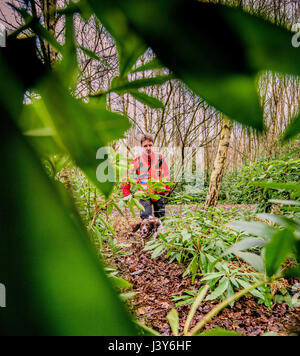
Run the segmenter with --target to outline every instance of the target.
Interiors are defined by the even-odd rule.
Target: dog
[[[140,234],[142,238],[143,239],[147,239],[153,236],[153,238],[157,238],[159,234],[159,230],[162,226],[162,222],[157,218],[150,216],[149,218],[138,223],[132,226],[133,232],[138,232],[136,231],[140,230]]]

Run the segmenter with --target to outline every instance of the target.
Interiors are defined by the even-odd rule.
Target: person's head
[[[152,135],[148,134],[143,134],[140,140],[143,150],[147,155],[151,155],[153,151],[154,145],[154,139]]]

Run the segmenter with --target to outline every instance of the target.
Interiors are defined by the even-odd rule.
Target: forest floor
[[[129,305],[140,322],[154,329],[164,336],[172,335],[170,326],[166,318],[167,314],[176,306],[171,300],[173,296],[183,296],[187,290],[198,290],[202,285],[198,278],[192,284],[192,277],[182,277],[186,268],[175,263],[171,263],[162,256],[156,259],[151,259],[151,253],[143,251],[143,246],[139,233],[134,233],[128,228],[130,223],[137,220],[131,218],[116,217],[114,226],[118,234],[118,242],[128,245],[123,251],[132,251],[130,255],[112,258],[111,264],[120,272],[120,276],[131,282],[136,296],[130,300]],[[300,334],[300,307],[293,311],[284,303],[275,305],[271,311],[265,305],[259,305],[253,297],[247,296],[236,302],[233,308],[227,307],[215,318],[205,326],[205,330],[219,327],[235,331],[248,336],[259,336],[267,332],[273,332],[285,336],[293,333]],[[211,302],[203,302],[199,307],[192,322],[191,327],[195,326],[213,307],[217,303]],[[182,335],[185,322],[187,318],[190,306],[177,307],[180,319],[180,334]],[[218,207],[226,210],[236,206],[237,211],[252,210],[253,206],[238,206],[224,205]],[[177,207],[168,207],[168,212],[176,213]]]

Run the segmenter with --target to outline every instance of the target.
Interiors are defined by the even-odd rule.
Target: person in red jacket
[[[170,182],[170,175],[168,166],[165,159],[162,154],[153,152],[154,144],[154,140],[152,136],[148,134],[146,134],[141,137],[141,145],[143,149],[143,153],[139,156],[135,158],[131,164],[133,164],[133,169],[126,173],[135,172],[137,176],[137,183],[143,188],[139,191],[149,191],[149,180],[160,182]],[[165,197],[169,195],[171,187],[167,185],[161,190],[154,190],[150,192],[161,197],[159,200],[150,199],[146,200],[140,200],[141,205],[144,207],[145,211],[141,212],[141,217],[143,220],[147,219],[151,216],[153,216],[153,208],[154,210],[154,217],[161,218],[165,216],[165,211],[166,199]],[[130,190],[131,186],[130,182],[124,182],[122,189],[124,197],[132,195]]]

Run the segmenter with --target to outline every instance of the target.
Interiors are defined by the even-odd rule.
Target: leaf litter
[[[113,257],[110,263],[118,269],[122,276],[132,284],[136,296],[128,301],[129,307],[134,313],[138,320],[145,325],[154,329],[164,336],[171,336],[172,332],[167,319],[168,313],[177,306],[172,301],[172,296],[183,296],[188,291],[199,290],[203,284],[197,277],[193,283],[191,277],[184,277],[185,267],[174,262],[170,263],[163,255],[155,259],[151,259],[151,253],[143,251],[143,243],[138,233],[132,233],[130,225],[138,220],[127,217],[118,217],[113,224],[117,234],[118,243],[130,245],[122,250],[133,252],[129,255]],[[267,332],[276,333],[283,336],[294,334],[300,334],[300,307],[292,311],[286,303],[274,304],[272,311],[263,305],[259,305],[252,296],[246,296],[235,303],[234,307],[227,307],[205,327],[203,331],[219,327],[234,331],[249,336],[260,336]],[[190,326],[192,328],[216,305],[217,301],[204,301],[199,307]],[[183,330],[191,305],[177,307],[179,315],[179,323],[180,331],[179,335],[183,335]]]

